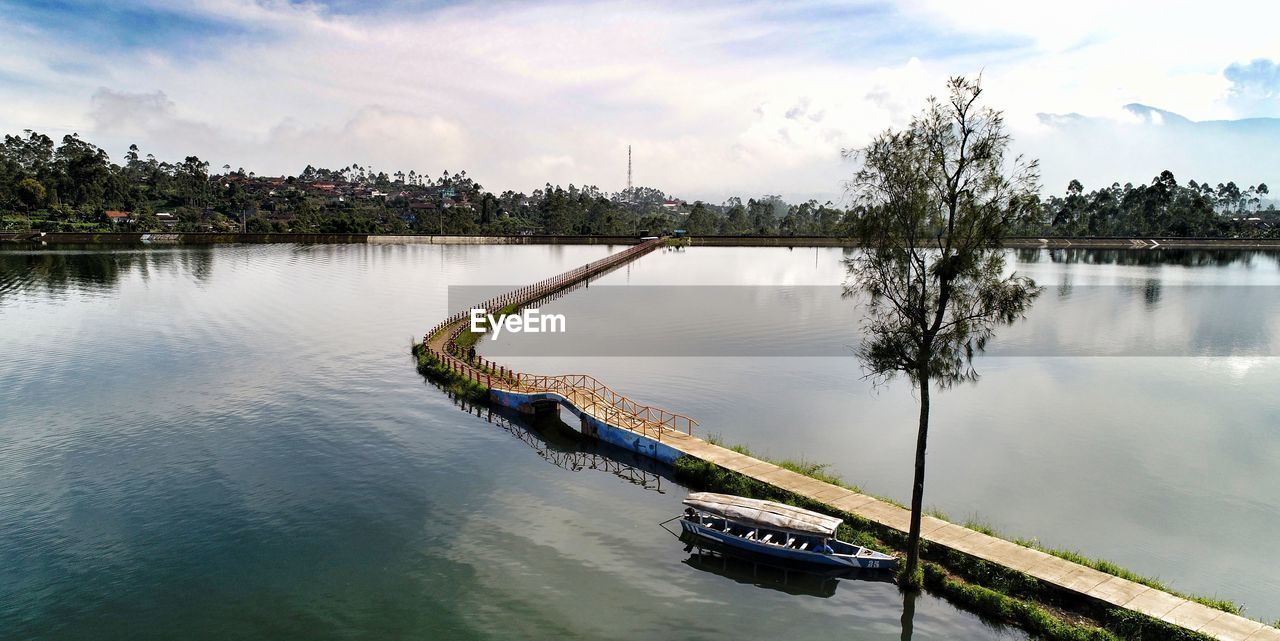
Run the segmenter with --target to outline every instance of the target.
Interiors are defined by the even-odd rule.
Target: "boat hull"
[[[844,569],[893,569],[896,560],[838,554],[827,554],[791,548],[747,539],[682,518],[680,522],[684,532],[698,538],[753,557],[813,568]]]

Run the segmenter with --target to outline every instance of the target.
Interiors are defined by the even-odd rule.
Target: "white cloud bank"
[[[118,156],[130,142],[169,160],[190,154],[263,173],[296,173],[307,163],[338,168],[354,162],[384,170],[467,171],[490,189],[534,189],[545,182],[591,184],[615,191],[625,182],[627,144],[633,147],[636,181],[691,198],[720,199],[731,194],[836,197],[850,168],[839,153],[917,111],[949,74],[983,72],[991,104],[1006,110],[1020,148],[1041,158],[1047,188],[1057,192],[1072,176],[1098,182],[1144,181],[1169,166],[1181,177],[1280,182],[1274,156],[1277,141],[1238,136],[1219,146],[1173,135],[1120,109],[1137,101],[1201,119],[1277,115],[1274,63],[1266,61],[1280,8],[1249,2],[1220,2],[1211,9],[1173,2],[1078,3],[1046,9],[1038,3],[911,1],[892,8],[811,2],[780,8],[764,4],[529,3],[465,5],[416,13],[402,7],[355,15],[332,14],[314,5],[205,0],[182,10],[189,19],[217,21],[246,31],[186,43],[164,42],[109,50],[0,17],[0,27],[15,36],[0,44],[0,128],[9,133],[30,127],[56,133],[75,130]],[[1084,113],[1108,125],[1064,128],[1036,117],[1044,113]]]

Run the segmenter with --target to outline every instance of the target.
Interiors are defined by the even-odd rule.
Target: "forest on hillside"
[[[414,170],[378,171],[355,163],[339,169],[307,167],[293,176],[262,176],[226,165],[216,170],[195,155],[176,162],[161,161],[133,146],[118,163],[101,148],[71,133],[59,141],[30,130],[6,136],[0,150],[0,231],[214,231],[352,233],[627,235],[685,230],[691,235],[850,236],[864,212],[828,202],[789,203],[777,195],[730,198],[721,203],[689,202],[652,187],[638,187],[610,193],[593,186],[547,185],[530,193],[488,190],[462,171],[432,175]],[[1016,222],[1013,234],[1064,237],[1095,236],[1149,236],[1280,237],[1280,216],[1265,184],[1246,186],[1197,180],[1180,183],[1170,171],[1163,171],[1146,184],[1114,184],[1089,190],[1073,179],[1061,195],[1042,196],[1027,219]]]

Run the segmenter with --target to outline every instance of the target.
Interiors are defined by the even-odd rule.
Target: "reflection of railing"
[[[670,430],[690,434],[697,422],[689,417],[639,403],[615,391],[590,375],[534,375],[515,372],[506,367],[474,354],[464,355],[456,340],[467,330],[470,311],[459,311],[434,327],[424,336],[423,348],[444,367],[450,371],[487,388],[526,393],[553,393],[562,397],[580,411],[609,424],[627,428],[661,440],[663,430]],[[475,307],[490,315],[554,295],[659,247],[662,239],[651,239],[620,252],[567,272],[495,297]]]
[[[557,449],[532,430],[503,415],[481,406],[469,403],[461,397],[453,396],[454,403],[464,411],[497,425],[535,451],[540,458],[556,466],[570,471],[599,470],[608,472],[627,482],[663,494],[662,475],[623,462],[599,453],[580,450]]]
[[[529,446],[544,460],[558,467],[571,471],[596,470],[605,471],[632,484],[662,493],[661,478],[658,474],[635,467],[597,453],[578,450],[561,450],[551,447],[532,432],[497,415],[489,419]]]

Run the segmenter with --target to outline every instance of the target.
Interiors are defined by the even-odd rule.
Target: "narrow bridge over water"
[[[488,389],[491,401],[526,412],[560,405],[580,419],[581,432],[669,464],[681,456],[691,456],[903,533],[909,530],[910,511],[843,487],[826,483],[705,441],[692,434],[697,421],[683,415],[636,402],[587,374],[537,375],[518,372],[482,357],[467,358],[456,341],[469,327],[469,312],[456,313],[432,328],[423,338],[422,348],[447,369]],[[1128,609],[1224,641],[1280,641],[1279,629],[1080,564],[927,515],[922,520],[921,536],[928,542],[1023,573],[1057,589],[1107,605]],[[570,290],[664,245],[662,239],[650,239],[584,266],[498,296],[475,306],[495,316]]]

